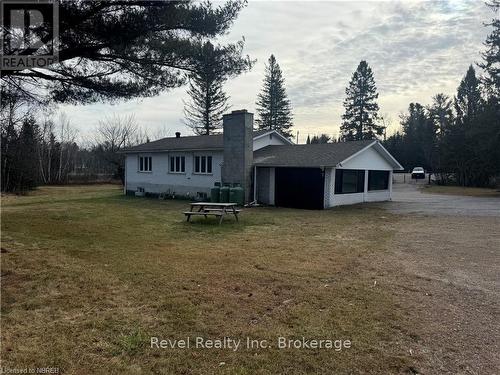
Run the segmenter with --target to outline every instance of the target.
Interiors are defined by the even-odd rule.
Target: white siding
[[[146,192],[154,193],[171,192],[182,195],[196,196],[198,192],[210,193],[210,188],[214,186],[214,182],[221,182],[221,166],[223,158],[222,152],[206,152],[201,151],[197,152],[146,153],[128,154],[126,158],[126,190],[131,191],[136,191],[138,187],[144,188]],[[207,156],[212,156],[212,174],[194,174],[194,155]],[[185,156],[185,173],[169,173],[169,155],[176,156]],[[152,156],[152,172],[138,172],[138,156]]]
[[[254,139],[253,146],[253,151],[263,148],[270,145],[286,145],[290,143],[285,142],[282,138],[277,135],[273,133],[269,134],[265,135],[256,139]]]
[[[270,205],[275,205],[275,168],[264,168],[260,167],[262,168],[257,168],[257,198],[256,196],[258,202],[263,204]]]
[[[386,159],[377,151],[372,147],[370,147],[342,164],[341,168],[346,169],[376,170],[387,170],[392,171],[393,169],[392,165],[388,163]]]
[[[327,168],[325,171],[325,208],[342,205],[357,204],[355,203],[384,201],[391,200],[392,190],[392,167],[385,158],[380,155],[372,146],[342,164],[339,169],[352,169],[365,170],[365,184],[363,193],[343,194],[334,194],[335,188],[335,168]],[[390,171],[388,190],[378,191],[368,191],[368,170],[381,170]]]

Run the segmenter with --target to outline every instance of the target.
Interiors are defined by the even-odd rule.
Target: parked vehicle
[[[423,168],[421,167],[414,167],[411,173],[411,178],[414,179],[425,179],[425,172]]]

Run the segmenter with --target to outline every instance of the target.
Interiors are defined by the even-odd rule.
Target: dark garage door
[[[323,209],[324,203],[324,174],[320,168],[275,168],[275,202],[276,206],[296,208],[313,209]]]

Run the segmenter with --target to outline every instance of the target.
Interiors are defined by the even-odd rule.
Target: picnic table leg
[[[191,215],[186,215],[187,217],[187,222],[190,222],[190,219]]]
[[[221,216],[220,214],[219,225],[221,225],[224,215],[224,212],[222,212]]]
[[[239,222],[238,215],[236,211],[236,209],[234,205],[232,208],[234,216],[235,216],[237,222]]]

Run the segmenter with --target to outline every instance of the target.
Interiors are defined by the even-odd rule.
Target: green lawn
[[[382,258],[393,233],[391,229],[398,219],[373,206],[365,205],[319,211],[266,208],[244,209],[239,223],[228,217],[220,227],[215,220],[195,218],[193,223],[185,223],[182,213],[187,207],[187,202],[126,197],[114,186],[91,186],[87,187],[45,187],[25,197],[2,196],[2,297],[1,366],[10,368],[57,367],[68,374],[174,374],[383,373],[407,373],[413,361],[405,344],[406,337],[394,298],[385,288],[375,287],[374,278],[382,272],[371,263]],[[339,351],[324,349],[268,349],[252,350],[150,349],[150,336],[175,339],[199,336],[206,338],[252,338],[276,343],[276,337],[352,340],[352,348]]]

